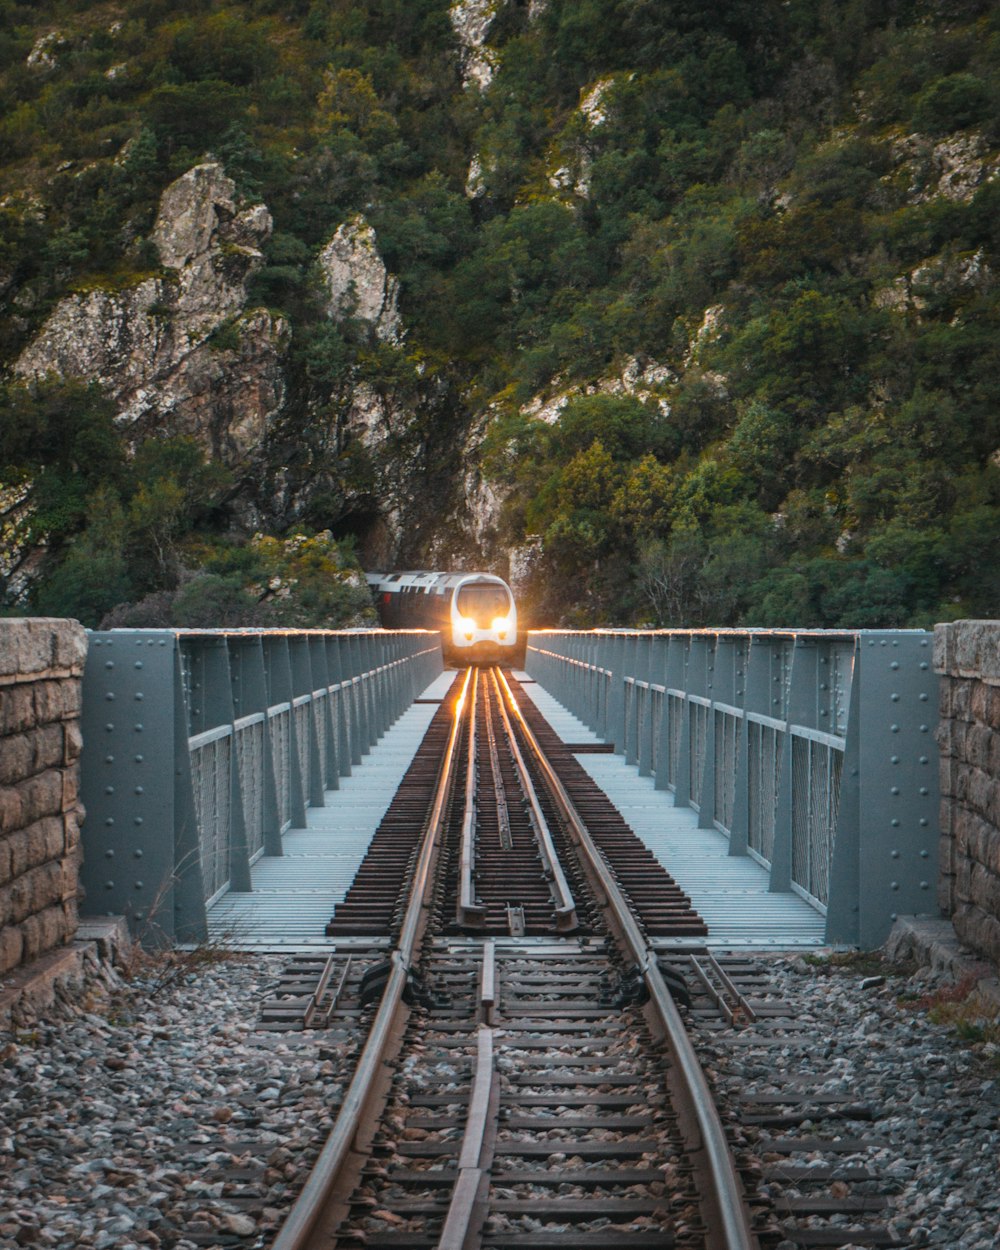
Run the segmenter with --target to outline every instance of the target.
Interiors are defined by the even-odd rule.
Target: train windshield
[[[507,590],[504,586],[496,583],[465,583],[457,590],[456,607],[460,615],[474,620],[482,627],[489,627],[497,617],[506,616],[510,610],[510,602]]]

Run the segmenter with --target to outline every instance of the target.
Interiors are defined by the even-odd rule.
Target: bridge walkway
[[[307,809],[307,828],[287,830],[282,841],[282,856],[261,856],[251,868],[252,892],[227,892],[208,909],[209,941],[246,949],[254,947],[331,947],[335,942],[324,934],[335,905],[343,901],[372,838],[401,781],[438,707],[456,675],[448,670],[435,679],[391,727],[349,775],[340,779],[339,789],[325,791],[325,806]],[[338,938],[337,946],[351,945]]]
[[[698,828],[698,813],[691,808],[675,806],[671,792],[656,789],[653,777],[638,775],[638,766],[626,764],[623,755],[580,753],[579,762],[607,795],[633,830],[682,887],[709,927],[708,945],[716,947],[789,949],[824,946],[825,917],[798,894],[769,892],[769,873],[750,856],[730,856],[728,838],[717,830]],[[525,692],[565,743],[598,743],[602,740],[527,674],[517,673]],[[706,944],[706,939],[693,939],[691,944]]]

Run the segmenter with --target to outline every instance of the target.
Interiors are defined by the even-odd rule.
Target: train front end
[[[512,592],[501,578],[488,574],[471,574],[458,581],[451,599],[450,645],[446,647],[446,657],[461,663],[511,663],[517,646],[517,611]]]

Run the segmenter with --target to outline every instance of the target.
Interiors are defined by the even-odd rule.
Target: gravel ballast
[[[9,1035],[0,1044],[0,1245],[116,1250],[144,1247],[264,1246],[271,1240],[303,1178],[303,1160],[311,1162],[325,1137],[355,1051],[324,1032],[287,1034],[256,1030],[259,1006],[287,957],[255,956],[178,970],[153,969],[74,1016]]]
[[[63,1019],[0,1037],[0,1246],[79,1247],[84,1250],[269,1246],[322,1143],[350,1073],[355,1046],[328,1032],[281,1034],[256,1030],[258,1008],[288,957],[254,956],[191,967],[169,977],[147,972]],[[929,972],[873,977],[871,969],[818,967],[798,957],[770,957],[764,962],[774,995],[792,1002],[816,1044],[808,1048],[755,1047],[748,1029],[739,1048],[729,1048],[725,1035],[702,1035],[700,1050],[715,1087],[736,1103],[773,1080],[776,1065],[793,1065],[831,1093],[844,1090],[875,1108],[871,1161],[892,1183],[887,1219],[905,1245],[984,1250],[1000,1245],[1000,1049],[967,1024],[963,1040],[951,1024],[933,1022],[928,1007],[949,994]]]
[[[879,1179],[869,1189],[888,1198],[884,1219],[905,1247],[933,1246],[955,1250],[993,1250],[1000,1245],[1000,1073],[1000,1027],[989,1018],[996,1005],[984,1004],[982,1015],[968,1004],[970,988],[926,969],[907,970],[866,959],[775,958],[762,961],[770,983],[759,994],[791,1003],[797,1034],[789,1034],[788,1045],[754,1045],[754,1028],[701,1033],[697,1049],[715,1090],[739,1116],[738,1108],[774,1087],[802,1087],[872,1108],[871,1123],[844,1125],[845,1137],[860,1136],[871,1143],[856,1155],[839,1155],[840,1165],[866,1167]],[[778,1132],[781,1137],[838,1135],[836,1128],[808,1123]],[[818,1152],[794,1155],[799,1162],[821,1163]],[[777,1250],[795,1250],[792,1242],[782,1242]],[[850,1226],[849,1215],[830,1221]],[[835,1182],[829,1196],[839,1196]]]

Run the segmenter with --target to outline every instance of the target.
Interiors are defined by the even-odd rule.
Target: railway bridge
[[[658,860],[667,866],[707,919],[710,940],[726,944],[879,946],[898,914],[935,914],[954,892],[954,863],[940,863],[939,683],[932,632],[755,630],[645,631],[533,632],[528,635],[523,690]],[[343,901],[384,811],[456,674],[444,669],[436,635],[418,632],[116,630],[89,634],[83,678],[80,794],[86,811],[81,876],[86,913],[127,915],[134,930],[185,943],[228,934],[235,941],[322,943],[331,908]]]
[[[790,949],[878,946],[898,916],[944,909],[989,951],[997,795],[998,627],[976,622],[924,631],[539,631],[528,635],[524,668],[445,668],[437,634],[420,631],[116,631],[89,634],[66,622],[3,623],[0,901],[5,971],[72,936],[81,886],[87,912],[125,918],[143,942],[261,952],[252,964],[272,970],[253,994],[254,1037],[279,1029],[291,1118],[299,1118],[298,1060],[337,1054],[323,1108],[324,1135],[290,1152],[279,1190],[264,1190],[274,1138],[252,1096],[235,1127],[231,1107],[193,1119],[175,1102],[157,1120],[157,1149],[205,1149],[210,1183],[189,1185],[168,1227],[152,1206],[142,1220],[209,1250],[258,1232],[251,1210],[278,1232],[271,1250],[431,1247],[448,1250],[617,1250],[642,1245],[707,1250],[924,1244],[905,1235],[920,1207],[900,1196],[895,1153],[880,1136],[898,1131],[892,1096],[880,1107],[855,1095],[866,1079],[870,1029],[820,1046],[788,974]],[[123,1058],[110,1056],[111,1100],[131,1095]],[[0,1024],[15,1022],[8,977],[0,988]]]

